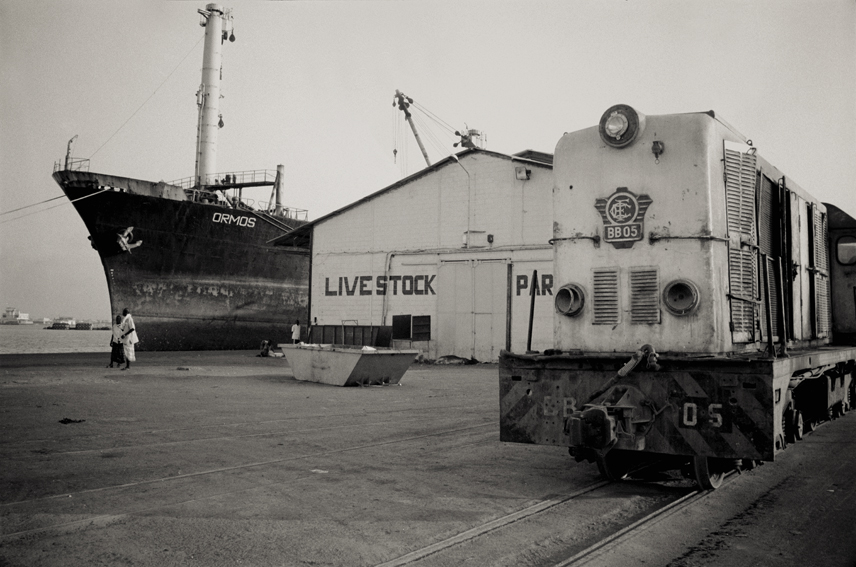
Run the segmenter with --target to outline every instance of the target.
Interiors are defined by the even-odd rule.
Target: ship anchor
[[[142,239],[136,242],[132,242],[134,237],[133,234],[133,227],[128,227],[123,231],[117,234],[117,242],[122,250],[130,253],[131,249],[138,247],[143,243]]]

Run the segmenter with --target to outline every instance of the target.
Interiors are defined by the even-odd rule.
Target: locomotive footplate
[[[628,364],[628,354],[583,355],[570,353],[548,354],[517,354],[502,352],[499,363],[501,441],[571,447],[571,453],[592,459],[614,449],[675,456],[758,461],[770,461],[787,446],[787,430],[793,408],[792,379],[795,375],[810,377],[812,373],[840,376],[841,387],[852,388],[852,361],[856,356],[856,349],[828,347],[782,358],[660,356],[653,365],[638,362],[644,352],[638,352]]]

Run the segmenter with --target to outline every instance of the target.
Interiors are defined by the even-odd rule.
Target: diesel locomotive
[[[840,208],[817,200],[763,158],[750,141],[713,112],[647,116],[626,105],[609,107],[597,126],[563,135],[554,154],[554,348],[543,352],[501,353],[499,368],[501,441],[566,446],[576,460],[594,462],[605,477],[616,480],[645,471],[681,470],[706,490],[718,487],[727,471],[771,460],[820,422],[846,414],[854,399],[856,360],[856,221]]]

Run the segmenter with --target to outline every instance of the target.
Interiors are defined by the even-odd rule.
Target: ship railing
[[[212,174],[203,185],[209,189],[218,190],[219,188],[228,189],[236,186],[261,185],[273,185],[276,178],[276,170],[248,170],[246,171],[227,172]],[[197,181],[197,176],[191,176],[172,181],[169,184],[188,190],[191,189],[198,189],[200,185]]]
[[[308,221],[308,210],[303,209],[289,208],[283,207],[279,215],[286,218],[295,220]],[[276,214],[272,211],[269,213],[274,215]]]
[[[308,210],[291,207],[281,207],[279,214],[276,214],[274,205],[266,201],[256,201],[247,197],[242,197],[238,206],[238,208],[265,213],[274,217],[280,217],[293,220],[308,221]],[[233,202],[224,198],[221,194],[211,191],[196,189],[185,189],[185,193],[190,201],[217,205],[225,207],[231,207]]]
[[[257,202],[252,199],[242,197],[240,207],[259,212],[265,213],[274,217],[280,217],[295,220],[308,221],[308,210],[289,207],[281,207],[279,215],[275,211],[275,206],[266,201],[259,201]]]
[[[277,217],[277,216],[295,220],[308,221],[308,210],[289,207],[281,207],[279,215],[275,211],[275,205],[264,201],[259,201],[257,204],[257,210],[264,212],[272,216]]]
[[[74,158],[66,157],[55,162],[54,165],[53,172],[55,173],[59,171],[80,171],[89,172],[90,160],[85,158]]]
[[[308,221],[308,210],[291,207],[283,207],[276,214],[274,204],[266,201],[257,200],[241,195],[241,188],[246,187],[272,185],[276,178],[276,172],[272,170],[252,170],[246,171],[217,174],[216,184],[202,186],[196,185],[196,177],[188,177],[172,181],[168,184],[184,189],[189,200],[199,202],[229,207],[233,207],[265,213],[275,217],[304,221]]]

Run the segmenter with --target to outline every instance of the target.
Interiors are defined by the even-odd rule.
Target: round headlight
[[[644,128],[645,116],[635,111],[631,106],[620,104],[610,108],[602,115],[599,125],[600,136],[604,142],[612,147],[619,148],[627,146],[635,140]]]
[[[663,294],[663,301],[668,311],[675,315],[681,316],[689,314],[695,310],[698,305],[700,297],[697,287],[691,282],[687,280],[675,280],[666,285]]]
[[[568,316],[574,316],[579,314],[583,308],[585,300],[585,295],[582,287],[575,284],[567,284],[559,289],[555,296],[554,303],[558,312]]]
[[[629,123],[625,115],[615,111],[608,116],[604,124],[604,130],[607,136],[611,139],[620,140],[621,136],[628,130]]]

